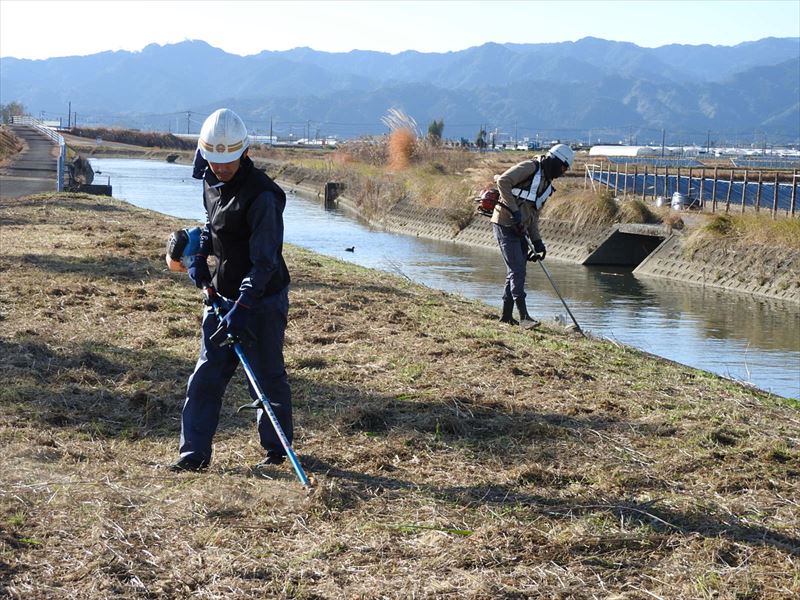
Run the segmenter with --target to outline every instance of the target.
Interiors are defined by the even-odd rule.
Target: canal
[[[739,380],[785,397],[800,398],[800,308],[795,304],[762,299],[659,279],[634,277],[630,268],[589,267],[548,259],[546,264],[582,329],[593,335],[608,338],[687,365]],[[505,271],[498,251],[384,232],[370,228],[339,210],[325,210],[321,203],[289,194],[285,215],[285,242],[360,265],[391,272],[424,285],[482,301],[499,309]],[[164,214],[202,221],[201,183],[191,178],[191,167],[156,161],[94,158],[90,161],[97,174],[94,183],[111,183],[115,197]],[[541,269],[533,263],[528,266],[528,310],[540,320],[570,319]]]

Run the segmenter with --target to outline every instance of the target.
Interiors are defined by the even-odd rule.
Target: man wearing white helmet
[[[549,196],[555,191],[551,182],[565,173],[574,162],[574,153],[570,147],[564,144],[556,144],[545,155],[521,162],[495,177],[501,198],[492,215],[493,230],[507,268],[507,274],[503,298],[502,323],[518,324],[513,318],[513,309],[516,304],[519,314],[519,324],[526,328],[538,326],[539,322],[531,318],[527,310],[524,287],[527,261],[544,260],[546,249],[538,229],[539,214]],[[533,248],[529,247],[526,236],[532,241]]]
[[[248,361],[271,403],[290,444],[293,434],[291,397],[283,356],[284,335],[287,321],[289,273],[282,255],[283,233],[283,213],[286,197],[282,189],[263,172],[255,168],[248,154],[249,140],[245,125],[235,112],[219,108],[202,125],[195,162],[195,177],[203,180],[203,198],[207,221],[200,235],[199,251],[189,261],[188,274],[198,288],[213,287],[229,308],[220,323],[210,306],[204,309],[200,355],[188,383],[182,418],[179,461],[171,467],[177,471],[196,471],[206,469],[211,461],[213,437],[216,431],[224,391],[238,364],[238,358],[230,345],[220,346],[210,338],[222,326],[242,340],[252,339],[243,345]],[[268,418],[258,410],[258,433],[267,456],[261,464],[278,464],[284,460],[285,452]],[[217,266],[212,277],[207,260],[213,253]],[[251,386],[251,397],[257,398]]]

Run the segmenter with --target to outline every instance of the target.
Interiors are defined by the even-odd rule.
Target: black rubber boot
[[[504,297],[503,306],[503,310],[500,322],[515,325],[519,324],[513,317],[514,302],[512,298],[508,298]]]
[[[204,461],[200,462],[194,461],[188,458],[182,458],[168,467],[171,472],[200,472],[208,469],[209,463]]]
[[[517,298],[515,301],[519,314],[519,322],[520,326],[526,329],[530,329],[539,326],[540,322],[529,316],[526,305],[525,298]]]

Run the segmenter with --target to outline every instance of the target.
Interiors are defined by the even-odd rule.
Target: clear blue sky
[[[800,37],[800,0],[628,1],[446,1],[344,1],[238,2],[189,0],[183,1],[72,1],[0,0],[0,56],[39,59],[59,56],[84,55],[109,50],[140,50],[149,43],[167,44],[198,38],[226,51],[241,55],[306,46],[319,50],[338,52],[360,49],[396,53],[407,49],[428,52],[455,51],[489,42],[539,43],[571,41],[590,36],[654,47],[674,43],[728,45],[770,37]]]

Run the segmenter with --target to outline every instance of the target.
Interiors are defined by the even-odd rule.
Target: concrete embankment
[[[548,248],[548,256],[559,260],[588,265],[624,265],[636,267],[634,272],[637,276],[666,278],[674,281],[791,302],[800,303],[800,251],[782,248],[760,248],[756,251],[738,245],[734,242],[690,247],[688,234],[662,225],[618,224],[610,226],[589,225],[577,228],[571,223],[543,218],[540,222],[540,230]],[[443,209],[422,206],[407,198],[400,201],[381,217],[370,220],[370,224],[393,232],[462,244],[495,248],[496,244],[489,219],[477,215],[465,228],[458,230]],[[286,188],[307,196],[324,199],[324,187],[308,181],[298,183],[282,182]],[[359,212],[357,204],[345,194],[336,198],[337,205],[354,212]]]
[[[781,248],[758,247],[750,248],[734,243],[707,243],[696,247],[690,246],[686,235],[672,235],[633,271],[638,276],[660,277],[683,282],[796,303],[800,303],[800,251]]]

